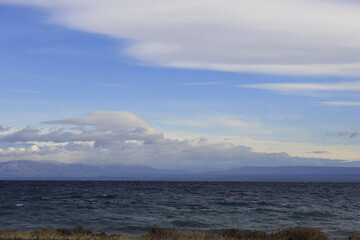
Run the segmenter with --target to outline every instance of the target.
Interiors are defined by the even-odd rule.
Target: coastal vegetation
[[[269,233],[262,231],[241,231],[234,229],[224,229],[211,232],[194,232],[171,228],[152,228],[145,234],[138,237],[132,237],[116,234],[109,235],[104,233],[98,233],[85,229],[82,227],[77,227],[72,230],[66,229],[58,229],[54,230],[48,229],[33,230],[27,231],[18,231],[14,232],[10,231],[0,231],[0,239],[33,240],[116,240],[325,240],[329,239],[326,234],[316,229],[308,227],[298,227],[283,229],[273,233]],[[360,240],[360,236],[350,236],[348,240]]]

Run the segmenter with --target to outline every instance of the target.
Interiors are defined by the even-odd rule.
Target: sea
[[[130,236],[136,236],[146,233],[151,227],[178,228],[193,231],[212,231],[231,228],[242,230],[261,230],[272,232],[289,227],[304,226],[314,227],[324,232],[331,238],[346,238],[350,235],[360,234],[360,183],[289,183],[281,182],[277,183],[269,182],[158,182],[136,181],[129,182],[123,181],[0,181],[0,230],[27,230],[45,228],[55,229],[62,228],[72,229],[77,226],[82,226],[89,230],[111,234],[118,233]]]

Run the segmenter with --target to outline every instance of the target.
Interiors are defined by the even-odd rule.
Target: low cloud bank
[[[78,162],[92,164],[107,164],[111,163],[134,164],[144,164],[160,168],[208,169],[237,167],[244,166],[296,166],[305,165],[310,166],[314,165],[321,166],[337,166],[342,165],[343,161],[317,158],[305,158],[293,157],[284,152],[276,153],[266,153],[254,152],[250,147],[226,142],[209,142],[206,138],[179,140],[165,138],[162,132],[158,131],[145,120],[130,112],[119,112],[96,111],[88,113],[88,117],[49,121],[43,123],[51,125],[71,126],[70,128],[42,129],[28,127],[19,129],[0,127],[0,161],[21,159],[38,160],[52,160],[69,163]]]

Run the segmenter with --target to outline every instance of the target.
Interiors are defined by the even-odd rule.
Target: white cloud
[[[4,134],[0,135],[0,161],[21,159],[38,160],[53,160],[63,162],[79,162],[93,164],[121,163],[126,164],[144,164],[156,167],[197,169],[206,168],[229,168],[241,166],[269,166],[292,165],[334,165],[341,164],[341,162],[327,159],[293,157],[284,152],[271,153],[255,152],[250,147],[222,141],[216,142],[210,142],[203,138],[179,140],[164,138],[162,133],[155,129],[145,120],[129,112],[119,112],[96,111],[89,113],[88,117],[52,121],[44,122],[50,124],[69,124],[77,127],[72,129],[37,129],[33,128],[9,129]],[[230,121],[225,124],[233,126],[239,126],[243,127],[243,123]]]
[[[238,85],[238,87],[250,88],[268,90],[286,93],[300,94],[304,94],[318,92],[328,92],[351,91],[360,91],[360,81],[354,81],[350,82],[346,82],[324,83],[276,83],[254,84],[248,84]]]
[[[249,84],[245,84],[237,85],[238,87],[265,90],[271,91],[282,94],[299,95],[309,96],[316,97],[334,97],[339,95],[349,97],[354,97],[357,92],[360,92],[360,81],[348,81],[344,82],[338,82],[316,83],[289,83],[291,82],[283,83],[269,83]],[[323,101],[318,104],[333,107],[356,107],[360,106],[360,102],[356,101]]]
[[[0,148],[0,156],[7,156],[16,157],[26,155],[31,155],[31,154],[40,152],[40,150],[38,146],[34,145],[31,145],[27,147],[14,147]]]
[[[60,129],[44,133],[44,132],[38,129],[29,128],[25,128],[8,135],[1,138],[5,141],[11,142],[26,141],[45,142],[50,141],[57,142],[80,141],[94,141],[96,146],[105,146],[113,144],[116,142],[121,142],[129,140],[134,140],[141,141],[145,143],[152,143],[164,140],[163,139],[163,134],[151,126],[148,122],[132,113],[121,111],[115,111],[111,112],[107,111],[93,111],[88,114],[88,117],[78,118],[72,118],[68,119],[42,122],[45,124],[66,125],[71,125],[79,127],[79,131],[67,131]]]
[[[91,126],[99,128],[106,130],[108,129],[121,131],[125,131],[132,130],[140,128],[146,130],[148,134],[162,134],[154,129],[148,122],[132,113],[123,111],[93,111],[88,113],[88,117],[80,118],[72,118],[63,120],[47,121],[43,122],[43,124],[62,124],[62,125],[66,124],[80,126]]]
[[[51,13],[50,22],[63,25],[74,29],[111,36],[117,39],[131,40],[124,52],[143,62],[155,65],[184,68],[205,69],[239,72],[254,72],[275,74],[360,76],[360,3],[356,1],[328,0],[315,1],[309,0],[193,0],[174,1],[170,0],[134,0],[130,1],[120,0],[59,0],[55,1],[43,0],[0,0],[2,3],[31,5],[43,8]]]
[[[241,64],[231,63],[215,62],[217,63],[209,62],[204,63],[202,62],[185,62],[173,61],[163,65],[170,67],[174,67],[188,69],[195,69],[214,70],[232,72],[241,72],[258,73],[262,73],[280,75],[319,75],[352,76],[360,76],[360,70],[359,72],[360,63],[346,64]]]
[[[206,116],[193,116],[191,120],[189,119],[184,119],[178,118],[171,120],[167,120],[161,121],[167,125],[182,126],[194,127],[205,128],[214,128],[218,129],[223,128],[229,128],[233,130],[237,128],[251,128],[260,127],[262,124],[257,121],[253,120],[245,119],[246,118],[241,116],[223,115],[219,115],[215,116],[210,115]]]
[[[261,84],[257,84],[239,85],[239,86],[251,88],[256,88],[270,90],[282,91],[286,92],[299,91],[360,91],[360,81],[353,81],[355,82],[351,82],[329,83],[277,83]]]

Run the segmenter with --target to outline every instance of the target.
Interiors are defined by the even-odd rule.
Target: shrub
[[[269,238],[269,235],[266,233],[262,231],[250,231],[242,232],[236,229],[224,229],[218,231],[218,235],[227,239],[233,239],[260,240],[264,240]]]
[[[322,232],[316,229],[308,227],[293,227],[295,228],[290,228],[276,232],[276,233],[270,235],[271,238],[275,240],[322,240],[326,240],[328,239],[326,235]]]
[[[359,235],[355,236],[357,235],[351,235],[353,236],[349,236],[349,240],[360,240],[360,236]]]

